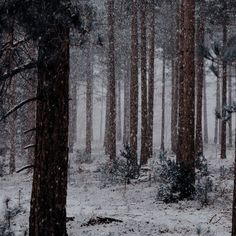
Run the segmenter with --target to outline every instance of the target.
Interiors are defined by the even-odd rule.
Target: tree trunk
[[[194,52],[195,44],[194,40],[195,28],[195,19],[194,15],[195,9],[195,0],[182,0],[183,7],[181,11],[181,20],[184,24],[181,40],[181,45],[180,47],[183,52],[183,72],[180,87],[183,87],[180,91],[179,122],[178,152],[177,159],[184,169],[187,171],[190,183],[195,183],[195,164],[194,158],[195,154],[194,149],[194,130],[195,101],[194,89],[195,81]],[[182,194],[184,197],[188,197],[191,193],[184,190]]]
[[[110,159],[115,159],[116,157],[116,91],[115,70],[115,48],[114,27],[114,0],[108,0],[108,53],[108,77],[109,99],[109,133],[108,148],[108,152]]]
[[[216,111],[219,112],[220,112],[220,78],[218,75],[217,79],[216,90]],[[215,128],[214,139],[214,143],[217,144],[218,142],[219,128],[219,123],[220,123],[218,118],[215,115]],[[220,66],[218,66],[218,70],[220,70]]]
[[[165,137],[165,107],[165,74],[166,70],[165,72],[166,64],[166,50],[164,45],[163,50],[163,62],[162,79],[162,112],[161,129],[161,150],[164,151],[165,149],[164,141]]]
[[[132,24],[131,35],[131,68],[130,89],[130,146],[131,152],[135,162],[137,162],[137,143],[138,121],[138,30],[137,9],[137,0],[132,0],[132,21],[131,26]]]
[[[228,106],[231,106],[232,104],[232,75],[231,66],[233,65],[229,65],[229,69],[228,84]],[[233,146],[232,129],[232,116],[230,116],[230,118],[228,122],[229,134],[229,147],[232,147]]]
[[[203,136],[202,131],[203,131],[202,127],[202,123],[203,93],[204,62],[204,56],[199,53],[198,53],[197,57],[196,68],[197,76],[196,74],[197,84],[196,82],[197,88],[197,93],[196,100],[197,98],[196,111],[196,127],[195,146],[195,151],[196,155],[198,155],[203,153]],[[205,31],[205,25],[204,27],[205,21],[204,13],[205,11],[205,1],[202,1],[200,9],[200,18],[198,23],[197,24],[196,41],[197,39],[197,47],[201,47],[204,43]]]
[[[232,234],[230,235],[235,236],[236,236],[236,127],[235,129],[235,153],[234,168],[234,183],[233,198],[232,214]]]
[[[68,152],[69,96],[69,30],[66,26],[59,24],[49,27],[46,33],[42,35],[39,41],[38,84],[37,94],[40,99],[37,101],[36,138],[35,159],[30,213],[29,226],[29,236],[39,236],[46,235],[51,236],[55,235],[62,236],[66,236],[66,208],[67,186]]]
[[[154,73],[155,53],[155,7],[154,0],[152,0],[149,19],[150,19],[149,26],[149,32],[148,36],[149,42],[149,57],[148,76],[149,74],[148,81],[148,131],[148,156],[150,159],[153,155],[153,127],[154,107]]]
[[[121,119],[122,121],[121,116],[121,84],[120,77],[117,82],[117,109],[118,107],[117,112],[117,141],[120,142],[122,138],[122,134]]]
[[[224,59],[223,64],[223,70],[222,87],[222,115],[224,118],[226,111],[225,113],[225,109],[224,109],[227,104],[227,63]],[[226,157],[226,122],[223,118],[222,120],[221,129],[221,159],[225,159]],[[223,46],[225,49],[227,42],[227,26],[225,22],[223,25]]]
[[[127,65],[127,74],[124,78],[124,112],[123,123],[124,121],[123,130],[123,145],[128,145],[129,143],[130,135],[129,137],[130,131],[130,96],[130,67],[131,66]]]
[[[93,122],[93,98],[92,94],[93,84],[93,68],[92,63],[91,48],[91,44],[89,40],[87,47],[86,54],[87,59],[86,72],[86,83],[87,81],[86,90],[86,147],[85,152],[88,158],[91,158],[91,153],[92,147],[91,149],[92,143],[92,138],[93,128],[92,130]]]
[[[140,11],[141,15],[141,108],[142,106],[141,115],[141,149],[140,164],[144,166],[147,162],[148,158],[148,139],[147,120],[148,116],[147,111],[147,50],[146,29],[146,5],[145,0],[142,0],[141,9]]]

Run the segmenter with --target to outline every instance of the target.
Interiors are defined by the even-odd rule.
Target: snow
[[[233,184],[232,179],[225,179],[226,188],[224,194],[215,196],[214,202],[208,206],[204,207],[200,207],[198,202],[194,201],[186,201],[175,204],[165,204],[156,200],[156,197],[158,184],[152,181],[143,182],[139,181],[133,181],[130,185],[120,184],[103,186],[99,177],[100,173],[97,171],[100,165],[106,161],[105,157],[102,155],[93,154],[94,161],[90,164],[80,164],[78,174],[78,164],[73,166],[70,172],[69,184],[68,188],[67,211],[68,217],[75,217],[74,221],[68,222],[68,235],[83,235],[96,236],[121,235],[136,236],[167,235],[196,235],[197,229],[201,228],[203,233],[210,229],[211,235],[225,236],[230,235],[231,225],[231,208],[232,188]],[[11,198],[10,206],[17,205],[19,200],[19,190],[21,190],[21,204],[26,211],[16,216],[13,222],[13,228],[19,235],[23,235],[23,231],[28,225],[31,185],[32,175],[23,173],[6,176],[0,179],[0,201],[1,205],[0,212],[2,217],[4,210],[4,205],[3,201],[7,197]],[[206,150],[206,154],[210,165],[210,170],[214,177],[214,184],[221,184],[219,178],[219,167],[224,165],[226,169],[232,167],[233,159],[221,160],[215,155],[216,151],[214,146],[209,145]],[[91,218],[97,216],[114,218],[124,221],[115,223],[91,226],[87,227],[81,227],[82,224],[87,222]],[[72,155],[71,159],[75,159],[75,155]]]

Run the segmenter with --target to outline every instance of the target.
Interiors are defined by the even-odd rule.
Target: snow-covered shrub
[[[15,217],[23,211],[22,207],[18,206],[19,205],[11,207],[10,208],[9,204],[11,200],[9,199],[11,198],[7,198],[4,200],[5,210],[5,214],[4,212],[3,218],[0,222],[0,235],[3,236],[13,236],[15,235],[13,231],[12,232],[11,224],[13,223],[11,223],[14,218]]]
[[[211,231],[210,227],[204,228],[200,225],[197,225],[196,230],[196,234],[199,236],[213,236],[214,235]]]
[[[85,163],[89,164],[92,163],[93,160],[92,159],[91,155],[86,154],[85,150],[81,150],[79,148],[76,152],[76,158],[79,163]]]
[[[134,158],[132,157],[130,149],[127,145],[125,148],[122,152],[121,150],[121,155],[114,160],[110,160],[104,164],[103,164],[99,167],[99,171],[101,174],[101,180],[105,185],[111,183],[129,183],[131,178],[132,179],[138,178],[139,174],[139,167]]]
[[[156,170],[154,175],[157,182],[161,183],[160,184],[157,195],[157,199],[165,202],[166,203],[172,203],[177,202],[185,199],[190,200],[194,199],[198,200],[203,204],[207,204],[209,201],[209,192],[211,192],[213,188],[213,182],[209,176],[208,167],[207,162],[204,156],[200,155],[196,160],[195,164],[196,172],[195,178],[196,182],[195,186],[191,181],[194,173],[184,166],[178,163],[177,164],[175,160],[171,160],[166,158],[162,158],[162,162]]]
[[[157,199],[162,201],[166,203],[172,203],[177,202],[186,198],[188,199],[192,197],[195,191],[195,187],[191,182],[193,172],[192,174],[187,168],[184,168],[184,166],[177,163],[173,160],[166,160],[166,161],[162,163],[159,169],[159,176],[160,186],[158,190]]]

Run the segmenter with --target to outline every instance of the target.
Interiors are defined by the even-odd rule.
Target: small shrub
[[[85,150],[79,150],[79,148],[76,152],[76,158],[79,163],[85,163],[89,164],[93,162],[93,160],[91,156],[92,155],[87,154]]]
[[[103,164],[99,167],[99,171],[101,174],[101,180],[105,185],[111,183],[120,183],[124,182],[129,183],[130,179],[134,179],[139,177],[139,167],[134,158],[132,157],[130,149],[127,145],[121,153],[120,157],[116,158],[115,160],[111,160]]]

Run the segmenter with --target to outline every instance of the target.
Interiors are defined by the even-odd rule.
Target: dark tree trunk
[[[122,132],[121,119],[122,121],[121,116],[121,84],[120,77],[117,82],[117,141],[120,142],[122,138]]]
[[[183,0],[183,8],[181,11],[181,18],[184,17],[181,21],[183,22],[183,29],[180,49],[181,47],[183,51],[183,72],[181,76],[182,77],[180,87],[180,93],[179,120],[179,129],[178,146],[178,150],[177,159],[182,166],[187,171],[189,175],[189,180],[191,184],[195,182],[195,164],[194,158],[195,154],[194,149],[194,130],[195,101],[194,89],[195,81],[194,52],[195,44],[194,40],[195,30],[195,19],[194,15],[195,9],[195,0]],[[183,192],[182,195],[186,197],[189,197],[190,192]]]
[[[164,142],[165,136],[165,76],[166,68],[165,70],[166,66],[166,50],[164,45],[163,52],[163,61],[162,78],[162,111],[161,128],[161,145],[160,149],[164,151],[165,149],[165,140]]]
[[[225,114],[225,109],[224,109],[227,104],[227,63],[224,59],[223,64],[223,70],[222,87],[222,115],[224,118]],[[221,159],[225,159],[226,157],[226,122],[223,118],[222,120],[221,129]],[[226,47],[227,41],[227,28],[226,21],[223,25],[223,47]]]
[[[40,236],[44,235],[51,236],[55,235],[62,236],[67,235],[66,228],[66,208],[67,186],[68,152],[68,134],[69,78],[69,29],[63,25],[59,24],[47,29],[47,32],[40,38],[39,43],[38,84],[37,95],[41,99],[37,101],[36,136],[36,142],[34,170],[31,203],[29,226],[29,236]]]
[[[148,81],[148,156],[150,159],[153,155],[153,127],[154,107],[154,73],[155,53],[155,7],[154,0],[152,0],[151,5],[149,20],[149,31],[148,35],[149,43],[149,59],[148,76],[149,74]]]
[[[141,114],[141,150],[140,163],[141,165],[145,165],[147,163],[148,159],[148,131],[147,120],[148,116],[147,109],[147,55],[146,24],[146,4],[144,0],[142,0],[141,9],[140,11],[141,15],[141,105],[142,109]]]
[[[115,47],[114,26],[114,0],[108,0],[108,53],[108,77],[109,99],[109,133],[108,148],[108,152],[110,159],[115,159],[116,157],[116,91],[115,70]]]
[[[123,145],[128,145],[129,143],[130,125],[130,106],[130,67],[131,66],[127,65],[127,74],[124,78],[124,113],[123,123],[124,121],[123,130]]]
[[[235,153],[234,168],[234,183],[233,198],[232,216],[232,234],[230,235],[235,236],[236,236],[236,127],[235,130]]]
[[[135,162],[137,162],[137,143],[138,121],[138,70],[138,33],[137,4],[137,0],[132,0],[132,19],[131,28],[132,26],[131,33],[131,69],[130,90],[130,146],[133,157]]]
[[[231,106],[232,104],[232,73],[231,69],[232,65],[229,65],[229,69],[228,84],[228,106]],[[229,147],[232,147],[233,146],[232,129],[232,115],[229,119],[228,123],[229,135]]]

